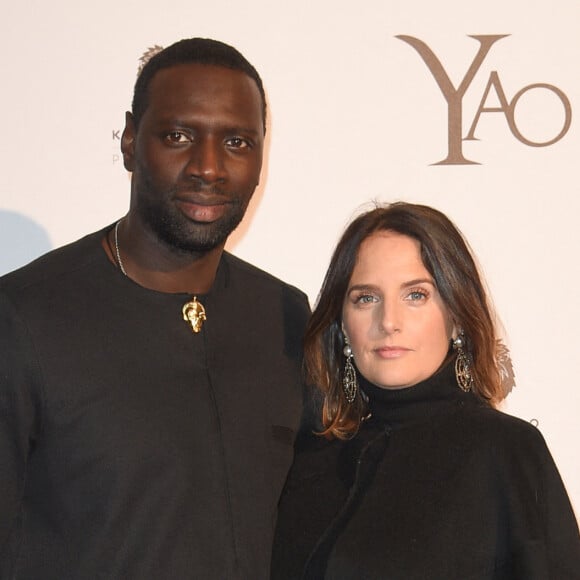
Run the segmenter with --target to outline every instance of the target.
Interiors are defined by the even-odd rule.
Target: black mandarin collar
[[[467,403],[477,404],[477,397],[471,393],[466,393],[458,386],[455,375],[455,356],[437,372],[427,379],[413,386],[400,389],[386,389],[375,386],[359,374],[359,383],[362,390],[368,397],[368,405],[372,418],[372,422],[378,421],[392,428],[399,428],[428,419],[453,410],[459,406]]]

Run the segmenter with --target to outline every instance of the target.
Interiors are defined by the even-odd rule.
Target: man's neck
[[[224,244],[206,252],[195,254],[175,251],[165,245],[151,235],[141,235],[137,232],[133,232],[128,218],[124,218],[117,230],[117,238],[114,227],[103,241],[103,246],[110,260],[118,266],[122,265],[126,275],[139,285],[155,291],[172,293],[205,294],[210,290],[213,284],[224,248]],[[121,264],[117,256],[117,248]]]

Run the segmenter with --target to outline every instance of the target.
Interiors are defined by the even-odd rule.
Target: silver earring
[[[464,392],[468,392],[472,390],[474,381],[472,373],[470,356],[464,351],[465,343],[465,336],[462,331],[453,342],[453,347],[457,354],[455,365],[455,372],[458,385]]]
[[[352,363],[353,358],[352,349],[345,334],[344,338],[345,342],[343,353],[346,358],[344,368],[342,383],[346,401],[350,404],[352,404],[356,397],[358,389],[358,383],[355,369]]]

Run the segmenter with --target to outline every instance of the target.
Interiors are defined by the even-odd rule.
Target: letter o
[[[536,147],[543,147],[551,145],[562,139],[569,129],[571,124],[572,111],[570,103],[565,93],[555,86],[544,83],[537,83],[526,86],[516,93],[509,104],[510,117],[510,127],[515,137],[523,143],[529,146]],[[536,88],[543,88],[551,91],[557,95],[564,106],[565,114],[565,122],[560,132],[551,140],[543,142],[535,142],[525,138],[518,129],[515,122],[515,108],[521,96],[526,92]]]

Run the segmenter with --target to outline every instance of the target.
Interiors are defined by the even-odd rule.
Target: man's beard
[[[228,198],[228,210],[218,221],[208,223],[193,222],[185,217],[178,209],[167,202],[156,203],[147,198],[142,197],[137,205],[137,210],[143,221],[157,237],[160,241],[170,248],[180,253],[193,254],[203,254],[223,244],[239,224],[244,216],[248,204],[235,195]]]

